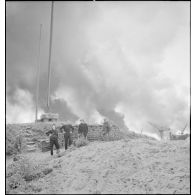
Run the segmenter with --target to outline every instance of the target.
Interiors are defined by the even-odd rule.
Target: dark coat
[[[86,136],[88,133],[88,125],[85,123],[81,123],[80,125],[79,123],[78,132],[79,134],[83,134],[86,138]]]
[[[72,135],[71,135],[74,130],[74,127],[70,124],[65,124],[67,125],[63,125],[60,129],[61,133],[63,130],[64,134],[65,146],[65,150],[69,149],[68,148],[68,144],[70,146],[72,143]]]
[[[60,128],[61,132],[63,130],[65,134],[66,135],[70,135],[71,133],[74,129],[72,125],[70,124],[66,124],[68,125],[64,125]]]
[[[52,130],[54,129],[47,131],[46,134],[49,135],[51,134],[51,137],[54,138],[58,139],[58,131],[56,130]]]
[[[110,124],[106,121],[106,122],[103,123],[103,134],[106,134],[110,132],[111,128]]]

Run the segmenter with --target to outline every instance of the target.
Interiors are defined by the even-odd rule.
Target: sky
[[[151,122],[159,126],[169,127],[175,132],[183,128],[188,122],[187,130],[189,131],[190,113],[190,2],[181,1],[141,2],[126,1],[122,2],[72,2],[54,2],[54,8],[53,39],[51,63],[52,68],[51,79],[51,111],[59,114],[61,120],[67,120],[73,123],[82,117],[89,123],[101,123],[103,118],[107,117],[121,128],[138,132],[142,131],[148,134],[156,134],[156,130],[147,122]],[[36,75],[38,60],[38,51],[40,24],[42,24],[42,32],[40,58],[39,116],[46,111],[49,44],[49,37],[51,2],[32,2],[6,2],[6,123],[19,123],[34,122],[35,118],[36,83]]]

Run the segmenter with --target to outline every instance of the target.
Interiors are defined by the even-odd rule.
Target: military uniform
[[[88,125],[85,123],[80,123],[78,129],[78,133],[79,135],[83,135],[85,139],[86,137],[87,139],[88,129]]]
[[[55,144],[56,150],[57,148],[57,153],[59,153],[59,149],[60,147],[58,141],[58,134],[57,130],[51,130],[49,131],[45,134],[50,135],[50,145],[51,155],[53,155],[53,147]]]
[[[64,125],[59,129],[64,131],[64,136],[65,146],[65,150],[69,149],[68,148],[68,145],[69,147],[72,143],[72,136],[71,136],[74,129],[72,125],[68,124],[70,125]]]
[[[104,121],[103,126],[103,135],[104,137],[107,133],[108,135],[111,129],[110,125],[109,125],[108,121]]]

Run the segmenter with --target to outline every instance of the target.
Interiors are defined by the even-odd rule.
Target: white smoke
[[[190,24],[190,3],[188,2],[111,2],[96,2],[96,4],[79,2],[55,2],[55,8],[52,62],[52,86],[51,93],[56,99],[60,100],[56,111],[69,110],[64,112],[63,119],[69,118],[65,114],[69,115],[74,114],[71,119],[75,120],[79,118],[94,122],[99,121],[107,114],[108,118],[114,116],[119,121],[123,120],[127,127],[131,130],[139,132],[141,128],[148,132],[152,127],[148,126],[147,121],[177,129],[182,128],[189,119],[189,111],[190,105],[189,100],[190,94],[189,90],[190,78],[189,46]],[[33,45],[35,49],[35,37],[40,21],[44,24],[42,48],[42,69],[46,72],[49,36],[48,13],[42,9],[45,6],[44,10],[48,10],[50,4],[44,5],[40,3],[32,6],[26,4],[25,9],[22,9],[19,15],[14,15],[15,21],[8,17],[8,53],[10,57],[8,78],[10,83],[22,84],[28,89],[30,85],[26,78],[33,79],[22,73],[29,71],[31,65],[25,62],[29,62],[29,56],[23,54],[32,54],[28,47],[21,48],[20,46]],[[46,84],[46,79],[44,85],[42,80],[40,93],[43,100]],[[29,20],[33,31],[24,31],[29,25]],[[12,76],[18,69],[20,74],[15,74],[15,81]],[[47,77],[42,74],[42,79]],[[30,62],[33,61],[32,55]]]
[[[29,91],[21,89],[17,89],[14,93],[12,97],[12,100],[10,97],[6,96],[6,123],[23,123],[34,122],[35,120],[35,107],[32,94]],[[40,109],[38,111],[38,118],[44,112],[42,111],[44,110]]]

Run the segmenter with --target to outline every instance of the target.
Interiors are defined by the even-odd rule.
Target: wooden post
[[[35,119],[36,124],[38,120],[37,114],[38,116],[38,106],[39,92],[39,84],[40,70],[40,52],[41,38],[42,24],[40,24],[40,28],[39,43],[38,52],[37,67],[37,77],[36,81],[37,79],[36,86],[36,108]]]
[[[47,101],[47,111],[50,112],[50,85],[51,69],[51,55],[52,45],[52,41],[53,25],[53,9],[54,3],[52,0],[51,11],[51,16],[50,31],[50,40],[49,51],[49,55],[48,70],[48,86]]]

